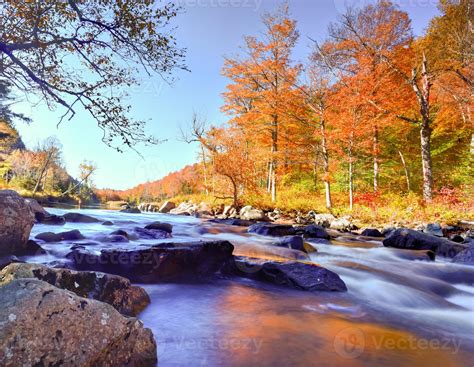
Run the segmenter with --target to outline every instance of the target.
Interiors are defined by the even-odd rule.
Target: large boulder
[[[291,225],[280,224],[264,223],[255,223],[248,228],[248,233],[255,233],[260,235],[271,236],[290,236],[296,234],[296,229]]]
[[[196,205],[190,202],[183,202],[177,207],[169,211],[170,214],[181,215],[188,215],[186,216],[194,215],[195,212],[197,207]]]
[[[256,209],[249,205],[242,208],[239,213],[240,218],[245,220],[262,221],[268,220],[268,219],[263,211],[259,209]]]
[[[73,293],[53,286],[37,279],[15,279],[0,288],[0,365],[5,367],[30,366],[155,366],[157,362],[156,345],[151,331],[143,327],[142,322],[135,318],[129,318],[122,315],[111,306],[105,303],[80,297]]]
[[[27,246],[27,242],[33,225],[35,220],[34,214],[29,205],[17,192],[10,190],[0,190],[0,257],[15,254],[24,250]]]
[[[65,218],[66,222],[83,223],[95,223],[102,222],[98,219],[81,213],[65,213],[63,217]]]
[[[253,279],[272,283],[291,288],[314,292],[319,291],[346,291],[347,287],[340,277],[335,273],[315,264],[299,262],[280,262],[236,256],[234,256],[225,265],[221,271],[224,275],[233,276],[239,276]]]
[[[166,201],[159,209],[158,211],[161,213],[167,213],[169,212],[176,207],[176,205],[175,203],[170,201]]]
[[[38,264],[17,263],[13,263],[4,268],[0,273],[0,286],[10,282],[14,279],[35,278],[46,282],[59,288],[68,290],[81,297],[95,299],[110,304],[121,313],[130,316],[135,316],[145,308],[150,302],[149,296],[143,288],[136,286],[132,286],[129,280],[120,276],[94,272],[80,272],[67,269],[53,268]]]
[[[75,269],[101,271],[126,277],[133,282],[156,283],[179,280],[194,280],[211,276],[218,271],[231,256],[234,248],[229,241],[212,241],[200,242],[196,241],[187,243],[163,243],[144,249],[126,251],[122,250],[103,250],[99,256],[83,250],[75,250],[67,255]]]
[[[72,231],[67,231],[59,233],[47,232],[41,233],[35,236],[35,238],[41,240],[45,242],[53,242],[70,241],[81,240],[86,238],[81,234],[79,230],[70,230]]]
[[[387,247],[392,247],[404,249],[419,250],[433,250],[437,255],[452,258],[456,256],[460,252],[470,247],[463,244],[453,242],[443,238],[438,237],[411,229],[401,228],[403,229],[397,229],[390,233],[383,241],[383,245]]]

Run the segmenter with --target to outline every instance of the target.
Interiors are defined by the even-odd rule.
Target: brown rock
[[[16,279],[0,288],[0,366],[10,367],[27,365],[46,366],[155,366],[157,362],[156,345],[151,330],[144,328],[140,320],[123,316],[108,304],[80,297],[71,292],[57,288],[45,282],[34,279]]]

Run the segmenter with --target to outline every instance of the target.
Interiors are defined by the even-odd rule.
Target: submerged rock
[[[80,232],[79,230],[73,230],[69,231],[59,233],[47,232],[46,232],[38,234],[35,238],[41,240],[45,242],[54,242],[69,241],[80,240],[85,238]]]
[[[137,214],[141,213],[140,209],[139,209],[136,207],[127,207],[129,208],[121,209],[120,212],[125,213],[133,214]]]
[[[83,250],[74,250],[66,256],[72,261],[74,269],[83,270],[94,270],[123,276],[134,282],[157,283],[178,280],[196,280],[202,277],[207,277],[215,274],[231,256],[234,248],[229,241],[212,241],[200,242],[196,241],[187,243],[162,243],[145,249],[125,251],[121,250],[103,250],[99,256]]]
[[[340,277],[335,273],[315,264],[299,262],[283,262],[269,261],[237,256],[235,256],[226,263],[221,272],[225,275],[234,276],[239,276],[272,283],[291,288],[314,292],[319,291],[346,291],[347,287]]]
[[[142,322],[135,318],[129,318],[122,315],[111,306],[105,303],[80,297],[73,293],[53,286],[37,279],[15,279],[0,288],[0,366],[57,366],[61,365],[80,366],[155,366],[157,362],[156,345],[151,330],[144,328]]]
[[[31,209],[29,204],[16,192],[12,190],[0,190],[0,257],[11,255],[24,251],[27,247],[27,242],[33,225],[35,220],[33,212]]]
[[[173,228],[171,224],[162,222],[156,221],[145,226],[145,229],[154,230],[158,230],[163,231],[168,233],[172,233],[172,228]]]
[[[302,237],[300,236],[286,236],[273,243],[273,245],[280,247],[286,247],[292,249],[303,251],[307,251],[304,245],[304,241]]]
[[[433,250],[437,255],[452,258],[456,256],[460,252],[469,247],[467,245],[456,243],[443,238],[438,237],[410,229],[397,229],[390,233],[390,235],[383,240],[383,245],[387,247],[392,247],[404,249],[419,250]]]
[[[65,213],[63,217],[65,218],[66,222],[83,223],[96,223],[101,222],[100,220],[91,216],[79,213]]]
[[[268,236],[288,236],[296,234],[296,229],[291,225],[280,224],[264,223],[255,223],[248,228],[248,232]]]
[[[164,239],[172,237],[172,235],[168,232],[163,230],[155,229],[150,229],[144,228],[136,227],[135,226],[134,231],[139,237],[139,238],[146,239]]]
[[[373,237],[378,237],[383,238],[384,236],[378,229],[370,228],[365,228],[361,233],[362,236]]]
[[[111,221],[105,221],[101,224],[105,226],[111,226],[115,224]]]
[[[247,227],[252,225],[255,224],[255,221],[235,218],[230,218],[228,219],[212,219],[208,221],[210,222],[227,225],[242,226]]]
[[[14,263],[4,268],[0,273],[0,287],[15,279],[34,278],[44,281],[56,287],[68,290],[79,296],[96,300],[110,304],[121,313],[130,316],[135,316],[145,308],[150,302],[149,296],[143,288],[136,286],[132,286],[129,280],[120,276],[94,272],[80,272],[67,269],[53,268],[38,264]]]
[[[468,265],[474,265],[474,247],[470,247],[458,253],[452,260],[453,263],[456,263]]]

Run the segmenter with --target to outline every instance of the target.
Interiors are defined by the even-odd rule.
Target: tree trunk
[[[44,164],[41,169],[40,173],[35,185],[32,195],[35,195],[38,190],[43,179],[43,177],[49,165],[49,162],[51,158],[51,156],[52,155],[48,154],[45,160]]]
[[[321,143],[323,159],[324,181],[325,190],[326,204],[326,208],[331,209],[332,207],[331,192],[330,184],[329,171],[329,156],[327,144],[325,125],[325,121],[321,120],[320,128],[321,132]]]
[[[423,197],[425,201],[432,201],[432,188],[433,184],[432,171],[431,148],[431,128],[429,125],[429,121],[422,121],[420,132],[421,144],[422,167],[423,175]]]
[[[204,171],[204,183],[206,196],[210,195],[209,194],[208,186],[207,173],[207,164],[205,156],[204,146],[201,143],[201,149],[202,159]]]
[[[349,142],[349,149],[348,151],[349,155],[349,207],[352,211],[353,207],[353,132],[351,132]]]
[[[378,186],[379,168],[379,137],[378,126],[374,124],[373,139],[373,183],[374,192],[375,194],[378,190]]]
[[[411,190],[410,180],[409,176],[409,172],[407,167],[406,162],[403,155],[401,151],[399,151],[399,153],[403,167],[404,169],[407,186],[407,192],[409,193]]]
[[[278,152],[278,117],[274,115],[272,126],[272,155],[271,162],[272,160],[271,183],[271,198],[272,202],[276,202],[277,192],[276,186],[277,184],[277,175],[278,165],[276,156]]]

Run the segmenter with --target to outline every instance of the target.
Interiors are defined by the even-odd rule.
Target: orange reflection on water
[[[428,339],[424,339],[416,335],[379,324],[365,322],[328,311],[316,312],[303,306],[318,304],[317,300],[325,299],[309,294],[307,298],[293,297],[287,293],[268,292],[239,285],[230,286],[217,305],[217,309],[225,311],[216,313],[216,324],[225,325],[222,337],[227,346],[223,352],[227,354],[226,365],[235,366],[365,366],[464,366],[471,356],[455,353],[456,349],[455,341]]]

